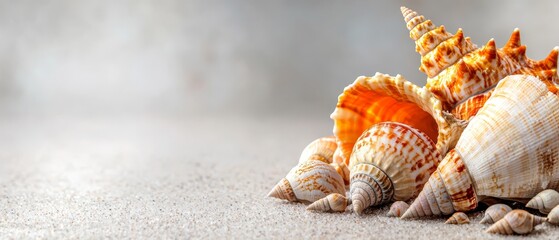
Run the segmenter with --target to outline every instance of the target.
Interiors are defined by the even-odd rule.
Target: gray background
[[[246,114],[257,116],[283,114],[306,114],[329,117],[343,88],[360,75],[373,75],[376,71],[394,75],[399,73],[419,85],[425,84],[425,75],[418,71],[419,55],[414,52],[414,44],[409,38],[399,7],[404,4],[454,32],[460,27],[480,46],[493,37],[499,46],[504,45],[515,26],[521,29],[523,43],[528,46],[528,57],[542,59],[554,46],[559,45],[559,33],[554,16],[559,12],[559,1],[406,1],[156,1],[133,0],[127,1],[0,1],[0,105],[10,113],[55,114],[126,114],[130,113],[199,115]]]

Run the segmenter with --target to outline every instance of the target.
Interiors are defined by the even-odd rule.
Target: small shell
[[[542,213],[544,214],[548,214],[555,206],[559,205],[559,193],[556,191],[552,189],[547,189],[539,193],[526,204],[526,207],[530,208],[537,209]]]
[[[273,197],[290,201],[314,202],[317,200],[325,197],[331,193],[336,193],[345,194],[345,186],[342,178],[331,165],[330,165],[318,160],[308,160],[297,165],[276,185],[268,195],[268,197]]]
[[[345,211],[348,204],[348,199],[344,196],[342,194],[336,193],[332,193],[326,197],[318,200],[313,203],[307,207],[307,210],[313,211],[330,212],[343,212]]]
[[[492,224],[498,221],[504,217],[508,212],[512,211],[512,210],[508,205],[504,204],[495,204],[490,206],[490,207],[486,209],[485,214],[483,218],[480,222],[480,224]]]
[[[444,223],[447,224],[466,224],[470,223],[470,221],[468,217],[465,213],[461,212],[456,212]]]
[[[299,163],[309,160],[317,160],[322,161],[326,163],[332,163],[334,154],[337,148],[337,144],[334,136],[330,136],[328,137],[323,137],[315,140],[305,147],[300,156]]]
[[[401,217],[402,214],[409,208],[409,204],[403,201],[395,201],[391,206],[389,211],[387,215],[389,217]]]
[[[548,217],[548,222],[555,225],[559,225],[559,205],[555,207],[550,211],[550,212],[547,217]]]
[[[533,215],[526,211],[517,209],[513,210],[504,216],[504,218],[498,221],[486,230],[487,233],[493,233],[506,235],[521,234],[526,234],[532,232],[536,226],[548,220],[545,218]]]

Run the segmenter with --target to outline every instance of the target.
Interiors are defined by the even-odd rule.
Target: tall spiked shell
[[[508,199],[529,199],[545,189],[559,189],[559,115],[559,98],[548,90],[545,84],[534,77],[525,75],[512,75],[502,80],[497,86],[492,96],[465,129],[455,148],[448,153],[425,185],[422,191],[402,218],[452,214],[455,211],[468,211],[476,208],[478,202],[485,196]]]
[[[354,211],[360,214],[366,207],[379,205],[391,201],[405,201],[417,195],[442,158],[436,147],[435,143],[425,134],[417,129],[404,124],[392,122],[376,123],[368,130],[363,133],[356,143],[350,159],[350,194]]]
[[[317,160],[309,160],[298,164],[274,187],[268,195],[268,197],[273,197],[290,201],[311,202],[321,199],[332,193],[345,194],[344,182],[342,178],[330,164]]]
[[[380,73],[376,73],[373,77],[360,77],[352,84],[346,87],[340,96],[335,111],[330,115],[334,122],[334,133],[336,137],[341,157],[345,163],[349,165],[349,159],[355,143],[362,133],[376,123],[389,121],[402,123],[424,132],[432,141],[436,142],[437,150],[444,155],[456,142],[464,126],[462,122],[458,122],[449,114],[443,113],[441,102],[428,91],[413,84],[399,75],[395,77]]]
[[[469,97],[489,91],[504,77],[513,74],[526,74],[536,76],[549,85],[552,92],[557,92],[557,88],[552,84],[558,80],[557,71],[557,65],[558,47],[554,48],[546,59],[539,61],[531,60],[525,56],[526,46],[521,45],[519,29],[514,30],[507,44],[501,49],[496,48],[495,42],[492,38],[485,46],[478,48],[468,37],[464,37],[462,29],[458,29],[457,33],[453,35],[447,32],[444,26],[436,27],[432,21],[403,6],[401,10],[410,31],[410,37],[416,42],[416,50],[421,56],[421,65],[419,69],[428,76],[426,87],[443,102],[445,110],[455,109],[459,105],[470,105]],[[472,115],[464,115],[464,113],[475,114],[483,104],[479,101],[486,98],[479,98],[473,101],[472,105],[468,107],[469,111],[456,115],[468,120]]]

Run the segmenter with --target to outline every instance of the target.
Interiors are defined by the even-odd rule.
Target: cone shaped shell
[[[437,27],[432,22],[416,12],[402,6],[401,10],[410,33],[410,37],[416,42],[416,51],[422,56],[420,70],[426,73],[428,77],[426,87],[442,101],[446,111],[453,108],[459,103],[466,100],[472,96],[485,92],[493,87],[504,77],[513,74],[526,74],[536,76],[548,84],[552,92],[558,91],[553,83],[557,81],[557,48],[554,48],[548,57],[540,62],[529,59],[525,56],[526,46],[520,45],[520,30],[515,29],[508,42],[502,49],[496,48],[495,42],[492,38],[486,45],[480,48],[470,42],[460,28],[455,35],[446,32],[444,26]],[[468,111],[467,113],[475,114],[475,111]]]
[[[548,219],[537,216],[531,214],[523,210],[515,209],[517,210],[513,210],[504,216],[504,218],[498,221],[486,230],[487,233],[501,234],[505,235],[522,234],[526,234],[532,232],[536,226],[546,221]]]
[[[559,205],[559,193],[556,191],[552,189],[547,189],[539,193],[526,204],[526,207],[530,208],[537,209],[542,213],[544,214],[548,214],[555,206]]]
[[[498,221],[504,217],[508,212],[512,211],[512,210],[508,205],[504,204],[495,204],[490,206],[490,207],[486,209],[484,216],[480,222],[480,224],[492,224]]]
[[[268,196],[283,199],[291,201],[314,202],[332,193],[345,194],[344,182],[342,178],[332,166],[321,161],[315,160],[309,160],[299,164],[290,171],[285,178],[280,181],[271,191]]]
[[[378,73],[372,77],[360,77],[352,84],[345,88],[343,93],[339,97],[336,109],[330,116],[334,121],[334,131],[338,144],[338,148],[345,163],[349,165],[349,160],[354,144],[362,133],[376,123],[389,121],[402,123],[420,130],[436,143],[438,151],[443,154],[454,145],[463,129],[463,123],[456,121],[452,116],[443,114],[441,102],[425,89],[420,88],[399,75],[395,77]]]
[[[332,163],[333,161],[334,153],[337,149],[337,145],[334,135],[329,137],[325,137],[321,138],[315,140],[305,147],[300,156],[299,163],[309,160],[317,160],[322,161],[326,163]]]
[[[465,213],[461,212],[455,212],[450,218],[449,217],[445,223],[446,224],[466,224],[470,223],[470,221],[468,217]]]
[[[356,143],[350,159],[350,194],[353,203],[362,202],[364,207],[380,205],[392,200],[399,201],[405,201],[417,195],[442,158],[436,148],[435,144],[427,135],[416,129],[404,124],[392,122],[376,123],[360,137]],[[359,213],[363,210],[354,206],[354,210]]]
[[[475,209],[480,198],[485,196],[509,199],[523,199],[528,200],[544,189],[557,189],[559,185],[559,127],[559,98],[548,90],[545,84],[534,77],[523,75],[513,75],[502,80],[495,89],[492,96],[465,129],[456,146],[441,162],[418,197],[402,217],[418,217],[422,215],[432,215],[449,214],[455,211],[466,211]]]
[[[336,193],[332,193],[326,197],[318,200],[313,203],[307,207],[307,210],[311,211],[328,212],[344,212],[348,204],[348,200],[344,195]]]

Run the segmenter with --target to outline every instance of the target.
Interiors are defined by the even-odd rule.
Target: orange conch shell
[[[555,83],[558,79],[557,72],[557,59],[559,48],[555,47],[551,52],[548,57],[540,61],[531,60],[525,56],[526,46],[520,44],[520,33],[518,29],[514,30],[509,40],[502,49],[497,49],[493,38],[484,46],[480,48],[473,44],[468,37],[464,37],[462,29],[458,29],[457,33],[453,35],[447,32],[443,26],[436,27],[430,20],[405,7],[400,7],[410,33],[410,37],[416,42],[416,51],[422,56],[420,70],[428,76],[426,87],[443,102],[444,110],[451,110],[461,105],[473,105],[469,106],[462,106],[460,110],[455,111],[455,115],[464,119],[468,119],[479,110],[491,93],[486,93],[484,97],[479,97],[470,103],[469,97],[490,91],[503,78],[509,75],[516,74],[533,75],[545,82],[551,92],[558,92]]]
[[[389,121],[405,124],[419,130],[424,133],[435,143],[440,154],[445,154],[455,143],[464,127],[464,123],[456,120],[452,115],[444,112],[440,101],[424,88],[420,88],[399,75],[395,77],[379,73],[371,77],[360,77],[352,84],[346,87],[343,93],[339,96],[336,108],[331,117],[334,121],[334,134],[337,140],[340,160],[349,165],[349,159],[355,143],[364,131],[377,123]]]

